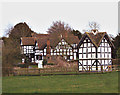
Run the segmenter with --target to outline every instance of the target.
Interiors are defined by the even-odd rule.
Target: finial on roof
[[[94,35],[96,35],[98,31],[97,29],[93,29],[91,30]]]

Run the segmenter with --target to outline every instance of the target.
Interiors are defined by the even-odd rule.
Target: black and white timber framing
[[[99,71],[103,70],[106,71],[108,70],[110,65],[112,65],[112,49],[114,46],[111,41],[109,37],[106,32],[99,32],[96,34],[92,33],[92,32],[90,33],[86,32],[82,38],[79,44],[78,45],[78,49],[79,63],[78,68],[79,66],[79,71]]]
[[[76,43],[72,44],[70,44],[66,41],[65,40],[64,38],[61,38],[61,42],[60,40],[57,45],[53,48],[50,46],[50,55],[52,56],[56,55],[60,55],[64,57],[67,61],[76,60],[77,58],[77,45]],[[39,46],[39,42],[35,41],[33,41],[35,42],[28,45],[29,44],[23,44],[22,38],[21,40],[21,51],[22,55],[29,58],[30,60],[30,62],[38,62],[39,60],[43,60],[44,56],[45,58],[48,53],[47,52],[47,42],[46,45],[43,47],[45,48],[40,48]],[[25,62],[25,58],[23,56],[22,60],[23,64]],[[24,40],[28,38],[26,37],[25,37]],[[35,39],[31,39],[29,40],[33,40]]]

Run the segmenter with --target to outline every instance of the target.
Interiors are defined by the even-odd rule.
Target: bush
[[[47,65],[47,60],[45,59],[43,59],[43,66],[46,65]]]
[[[28,68],[29,65],[27,64],[19,64],[18,67],[24,68]]]
[[[47,65],[56,65],[52,63],[51,63],[47,63]]]

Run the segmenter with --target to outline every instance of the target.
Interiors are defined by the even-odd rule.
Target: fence
[[[13,75],[42,75],[55,74],[65,74],[74,73],[78,73],[78,70],[77,69],[67,68],[48,68],[38,69],[34,68],[36,69],[23,68],[21,69],[17,69],[13,71]]]
[[[11,70],[11,68],[9,72],[9,69],[7,73],[9,73],[6,75],[10,76],[13,75],[11,76],[24,75],[45,75],[56,74],[54,75],[59,74],[74,74],[89,73],[95,73],[95,72],[92,72],[88,70],[87,72],[79,72],[77,68],[65,68],[59,67],[55,68],[44,68],[40,69],[36,68],[20,68]],[[96,73],[111,72],[112,71],[120,71],[120,65],[112,65],[107,68],[109,68],[108,71],[103,71],[102,68],[104,67],[101,67],[101,71],[97,72],[97,70]]]

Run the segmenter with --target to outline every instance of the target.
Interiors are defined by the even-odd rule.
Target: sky
[[[88,23],[93,21],[97,22],[100,26],[99,32],[106,32],[115,36],[117,35],[118,31],[118,2],[34,2],[29,2],[25,1],[27,2],[2,2],[0,3],[1,11],[1,17],[0,33],[0,37],[4,35],[6,30],[10,27],[15,25],[18,23],[22,22],[26,22],[32,30],[38,33],[46,33],[46,32],[51,25],[52,25],[53,21],[58,21],[60,20],[64,22],[74,29],[83,32],[84,29],[88,29]]]

